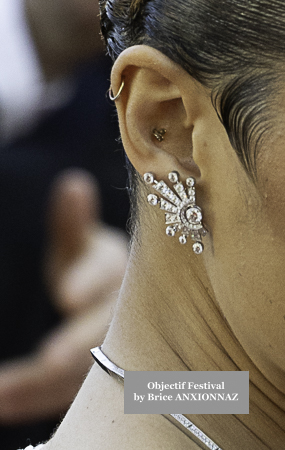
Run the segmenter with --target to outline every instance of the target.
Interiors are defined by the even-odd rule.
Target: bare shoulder
[[[195,450],[199,448],[189,438],[163,417],[159,415],[124,415],[123,387],[99,368],[94,366],[91,371],[73,404],[58,430],[50,442],[44,446],[44,450],[75,450],[79,449],[90,450],[100,449],[111,450],[115,448],[127,450],[142,449],[140,448],[155,450],[172,450],[176,448],[183,450]]]

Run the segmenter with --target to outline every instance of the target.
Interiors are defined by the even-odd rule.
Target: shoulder
[[[156,450],[172,450],[176,448],[183,450],[195,450],[199,447],[170,422],[160,415],[138,415],[124,414],[124,397],[122,385],[108,375],[95,365],[91,371],[73,405],[59,428],[45,450],[67,450],[75,448],[82,448],[89,450],[96,448],[102,448],[109,450],[116,448],[127,450],[131,450],[140,448]]]

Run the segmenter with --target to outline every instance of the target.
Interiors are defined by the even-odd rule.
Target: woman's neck
[[[281,448],[281,439],[284,443],[284,421],[284,414],[279,403],[281,399],[279,391],[267,381],[249,358],[236,339],[222,314],[215,299],[199,256],[189,263],[189,249],[180,246],[178,258],[175,247],[166,247],[158,244],[157,249],[150,246],[132,250],[129,265],[119,298],[114,318],[104,344],[104,351],[116,364],[127,370],[143,370],[178,371],[182,370],[203,371],[226,371],[239,370],[250,371],[251,386],[250,391],[251,399],[250,414],[237,417],[233,416],[195,416],[191,416],[193,422],[223,447],[232,449],[239,448],[254,450],[266,448]]]

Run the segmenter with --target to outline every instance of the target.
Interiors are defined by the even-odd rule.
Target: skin
[[[262,149],[263,156],[258,161],[259,180],[256,186],[252,183],[239,162],[212,105],[209,92],[190,77],[185,71],[159,52],[146,46],[137,46],[124,51],[115,63],[112,75],[112,92],[117,93],[123,76],[126,85],[120,98],[116,103],[124,147],[133,165],[141,175],[151,170],[158,180],[167,180],[167,174],[173,170],[179,171],[181,180],[193,175],[196,179],[197,203],[204,211],[204,221],[209,233],[204,240],[205,250],[202,256],[193,255],[191,244],[181,246],[176,239],[165,236],[164,213],[146,204],[145,198],[149,190],[144,193],[139,208],[140,224],[138,228],[139,244],[134,240],[128,266],[114,318],[104,344],[103,349],[110,359],[127,370],[245,370],[250,372],[250,414],[238,416],[226,415],[191,416],[191,420],[224,449],[247,450],[280,449],[284,443],[284,318],[285,312],[284,295],[285,282],[283,271],[285,259],[284,230],[285,206],[283,198],[276,199],[284,190],[284,138],[281,134]],[[91,371],[76,400],[55,436],[47,445],[48,450],[66,450],[70,448],[114,448],[114,443],[122,449],[144,448],[159,449],[197,449],[196,445],[160,416],[127,416],[122,413],[122,389],[116,382],[95,366]],[[151,134],[154,127],[168,130],[161,144]]]

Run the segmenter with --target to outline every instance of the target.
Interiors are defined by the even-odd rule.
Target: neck
[[[242,370],[250,372],[251,388],[250,414],[237,417],[231,415],[225,416],[191,416],[191,420],[205,432],[223,448],[239,448],[255,450],[270,448],[281,448],[284,437],[281,424],[284,417],[279,403],[280,392],[266,380],[244,351],[229,327],[218,306],[218,302],[213,293],[202,263],[202,257],[193,256],[193,261],[189,261],[189,248],[170,241],[154,246],[143,246],[133,245],[128,269],[120,294],[114,319],[104,344],[104,350],[110,359],[126,370],[142,370],[179,371],[183,370],[202,371],[223,371]]]

